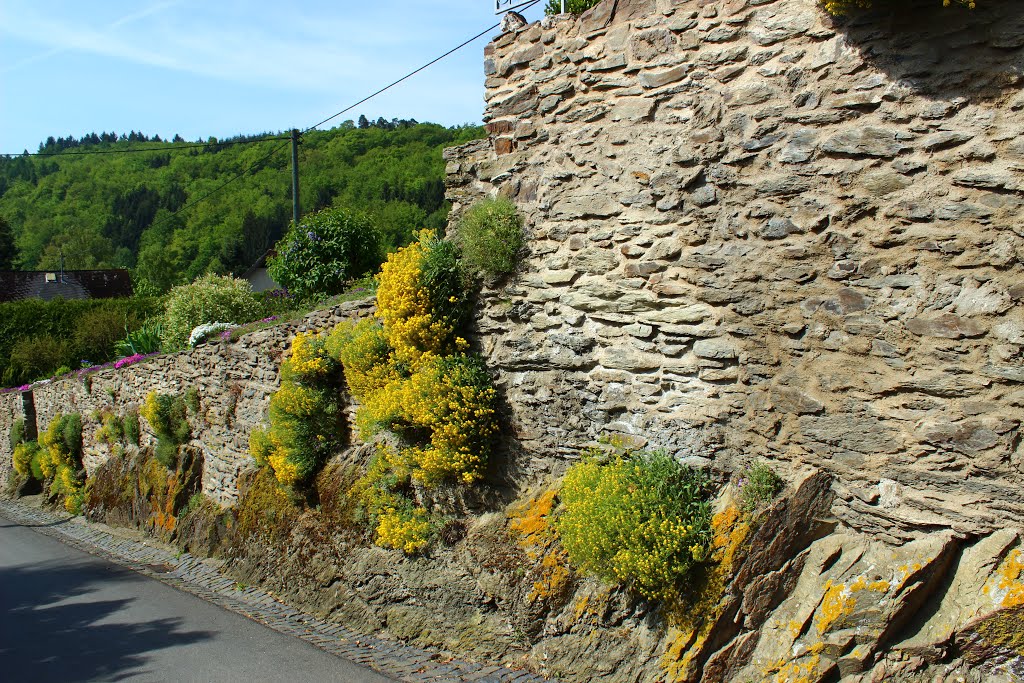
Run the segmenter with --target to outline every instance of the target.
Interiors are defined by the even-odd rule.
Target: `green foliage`
[[[46,378],[57,372],[66,361],[69,355],[68,344],[61,340],[43,335],[21,338],[16,342],[11,350],[9,364],[12,373],[11,380],[15,382],[26,382]]]
[[[133,355],[144,355],[160,351],[162,342],[162,325],[160,319],[151,319],[137,329],[131,330],[125,327],[126,336],[114,344],[115,354],[120,357],[125,357]]]
[[[473,304],[472,291],[461,257],[461,251],[455,243],[431,236],[423,240],[424,256],[421,265],[421,286],[428,293],[433,317],[447,327],[454,331],[464,328],[470,316]]]
[[[9,444],[12,451],[21,443],[25,441],[25,421],[21,418],[17,418],[11,425],[9,432]]]
[[[35,441],[22,441],[14,447],[13,452],[12,462],[14,470],[21,476],[30,476],[39,481],[45,480],[39,459],[41,451],[40,445]]]
[[[74,334],[74,340],[82,359],[87,359],[95,363],[100,363],[114,357],[118,342],[123,338],[125,331],[137,328],[138,322],[131,310],[124,313],[108,308],[95,308],[84,313],[77,321]]]
[[[262,307],[252,291],[250,283],[244,279],[213,275],[205,275],[191,284],[174,287],[167,297],[162,330],[164,347],[168,349],[180,349],[185,347],[192,329],[201,324],[214,322],[245,323],[260,319],[262,312]]]
[[[200,397],[198,389],[191,385],[190,387],[186,388],[184,395],[184,402],[190,414],[194,415],[198,415],[200,410]]]
[[[79,346],[77,330],[83,325],[83,320],[99,311],[120,321],[122,333],[125,320],[142,320],[158,314],[161,301],[155,298],[136,297],[117,299],[70,300],[58,299],[47,301],[32,299],[0,304],[0,384],[8,386],[51,376],[59,366],[78,368],[82,359],[98,364],[114,359],[113,349],[107,348],[105,356],[90,356]],[[19,351],[11,357],[16,346]]]
[[[770,504],[778,494],[785,486],[784,481],[764,462],[756,462],[749,467],[740,481],[740,491],[742,502],[741,507],[745,513],[750,514]]]
[[[24,269],[56,268],[63,248],[67,268],[133,267],[137,292],[159,294],[208,272],[243,273],[280,239],[291,218],[291,203],[283,188],[290,187],[289,156],[282,153],[256,164],[278,141],[255,144],[217,145],[185,151],[34,158],[0,158],[0,215],[10,223],[18,250],[14,260]],[[327,131],[311,131],[303,135],[303,172],[302,212],[306,214],[332,206],[344,206],[368,215],[381,232],[389,250],[406,243],[417,228],[443,229],[449,205],[444,200],[444,148],[485,136],[481,126],[446,128],[434,124],[370,126],[360,130],[350,123]],[[98,149],[159,148],[162,143],[135,139],[91,143]],[[254,165],[259,166],[185,213],[173,213]],[[56,144],[54,153],[66,149]]]
[[[156,449],[156,459],[168,469],[174,469],[177,464],[178,447],[191,439],[191,429],[187,420],[186,403],[182,396],[170,394],[160,394],[154,391],[148,394],[139,414],[148,422],[158,438]]]
[[[483,200],[471,206],[460,220],[457,227],[457,235],[467,269],[481,276],[492,278],[509,273],[516,267],[518,255],[524,243],[523,222],[514,203],[505,198]]]
[[[132,410],[126,414],[122,420],[125,441],[127,445],[139,446],[141,434],[139,419],[139,412]]]
[[[299,333],[293,340],[289,357],[282,363],[281,388],[271,397],[269,413],[270,426],[268,430],[255,429],[250,436],[250,452],[258,464],[269,464],[279,483],[298,493],[307,489],[332,452],[339,446],[343,415],[339,400],[338,384],[340,379],[339,364],[326,351],[324,338],[318,335]]]
[[[84,496],[84,472],[82,466],[82,420],[80,414],[59,414],[54,418],[40,440],[45,449],[34,458],[38,463],[38,470],[50,483],[49,493],[63,497],[65,510],[74,514],[79,514]],[[36,466],[32,465],[33,477],[36,473]]]
[[[299,297],[338,294],[345,290],[348,282],[353,278],[374,270],[380,265],[383,255],[381,234],[365,215],[339,208],[330,208],[305,216],[298,226],[292,226],[277,247],[277,255],[270,260],[269,271],[274,280]]]
[[[604,463],[594,453],[569,468],[560,493],[563,507],[555,525],[573,565],[608,582],[626,584],[649,599],[670,600],[678,596],[686,578],[695,567],[709,558],[712,547],[711,493],[707,477],[702,471],[682,465],[664,452],[637,452],[630,454],[617,454]]]
[[[819,4],[829,13],[836,16],[847,15],[859,11],[873,9],[876,5],[880,8],[893,7],[907,4],[905,0],[880,0],[876,3],[871,0],[819,0]],[[973,10],[976,5],[975,0],[935,0],[936,5],[941,4],[946,7],[955,3]]]
[[[581,14],[598,4],[602,0],[565,0],[565,12],[572,14]],[[548,3],[545,7],[545,15],[558,15],[562,10],[562,5],[561,0],[548,0]]]

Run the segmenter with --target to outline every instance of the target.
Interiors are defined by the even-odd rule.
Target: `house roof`
[[[33,298],[48,300],[59,297],[66,299],[87,299],[127,297],[132,295],[133,289],[129,271],[121,269],[103,270],[59,271],[0,271],[0,302],[7,302]]]

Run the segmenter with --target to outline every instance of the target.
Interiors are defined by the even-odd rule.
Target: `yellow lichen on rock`
[[[991,597],[996,607],[1007,608],[1024,605],[1024,554],[1019,548],[1012,551],[1001,564],[993,576],[983,588],[983,592]]]

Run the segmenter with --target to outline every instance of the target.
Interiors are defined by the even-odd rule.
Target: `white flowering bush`
[[[190,284],[174,287],[168,295],[163,318],[162,333],[165,351],[184,348],[189,342],[192,332],[197,326],[215,321],[229,321],[238,325],[260,319],[263,315],[261,303],[253,292],[250,283],[243,279],[209,274],[202,277]]]
[[[234,328],[239,326],[231,323],[217,322],[201,324],[192,329],[189,337],[188,344],[189,348],[194,348],[199,344],[211,336]]]

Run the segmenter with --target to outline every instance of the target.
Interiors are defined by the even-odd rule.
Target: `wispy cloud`
[[[206,5],[200,11],[168,12],[183,3],[179,0],[156,3],[97,28],[20,5],[16,12],[0,8],[0,32],[50,48],[45,51],[10,64],[2,72],[16,71],[67,52],[94,54],[138,64],[192,73],[239,83],[317,91],[336,90],[341,82],[357,85],[381,80],[393,74],[396,78],[447,45],[438,39],[447,33],[453,41],[462,34],[442,20],[439,26],[428,26],[429,13],[439,8],[404,2],[408,9],[398,21],[384,12],[372,15],[349,12],[336,16],[305,18],[277,9],[281,16],[258,16],[274,8],[262,7],[245,14]],[[141,22],[158,14],[161,21]]]

